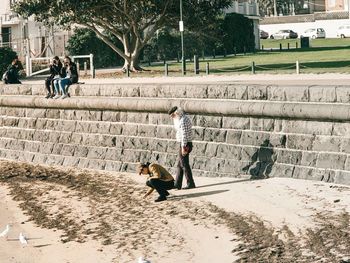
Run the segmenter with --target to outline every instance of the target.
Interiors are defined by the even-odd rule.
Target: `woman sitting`
[[[64,99],[68,97],[69,96],[68,89],[69,85],[73,84],[78,82],[78,73],[76,64],[72,61],[70,57],[66,56],[64,59],[64,67],[62,68],[61,77],[58,81],[58,84],[54,81],[57,96],[53,97],[56,99],[60,97],[60,98]],[[58,85],[61,90],[62,94],[61,98],[58,94]]]

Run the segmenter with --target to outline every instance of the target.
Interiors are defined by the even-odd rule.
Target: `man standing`
[[[191,121],[188,116],[184,113],[182,109],[175,106],[168,111],[168,113],[174,121],[174,126],[176,130],[176,139],[180,144],[178,160],[177,169],[177,173],[174,187],[180,190],[182,186],[183,175],[185,175],[187,182],[187,186],[182,189],[188,189],[195,188],[195,184],[193,178],[191,168],[189,162],[189,155],[192,150],[192,125]]]

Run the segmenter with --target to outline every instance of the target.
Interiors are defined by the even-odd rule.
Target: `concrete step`
[[[273,101],[300,102],[313,102],[336,103],[350,103],[350,86],[346,85],[281,85],[222,83],[215,84],[211,83],[206,84],[190,83],[186,84],[172,83],[149,84],[137,83],[132,84],[122,83],[115,83],[113,84],[75,84],[69,87],[69,92],[72,97],[123,97],[146,98],[180,98],[215,99],[246,100]],[[6,85],[0,84],[0,95],[29,95],[43,98],[47,94],[44,84]],[[48,100],[53,103],[51,99]]]
[[[50,117],[46,115],[46,109],[62,109],[77,113],[74,109],[78,109],[81,111],[89,111],[93,116],[83,116],[90,120],[98,121],[107,119],[102,119],[104,114],[108,117],[116,112],[127,112],[131,111],[135,114],[140,113],[161,113],[165,118],[167,112],[172,105],[177,105],[182,107],[190,114],[212,115],[218,118],[222,117],[239,116],[245,118],[249,117],[264,118],[301,119],[328,121],[339,120],[341,121],[350,119],[350,104],[338,103],[333,104],[327,103],[292,102],[270,101],[237,100],[181,99],[151,98],[144,100],[137,98],[106,98],[102,99],[98,97],[78,97],[62,100],[55,100],[55,101],[33,96],[0,96],[0,107],[5,108],[5,112],[1,115],[8,115],[6,112],[11,110],[11,108],[22,108],[25,113],[28,109],[41,109],[41,115],[31,117]],[[117,119],[121,117],[118,114],[111,118]],[[167,116],[167,122],[170,122],[169,116]],[[54,113],[60,113],[60,111],[54,111]]]

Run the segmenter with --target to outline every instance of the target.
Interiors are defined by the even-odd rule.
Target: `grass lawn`
[[[350,39],[318,39],[312,41],[313,47],[304,49],[276,50],[267,50],[245,55],[241,54],[235,56],[231,55],[226,58],[222,57],[214,59],[210,58],[200,59],[200,74],[205,74],[206,63],[209,63],[210,70],[210,74],[223,74],[246,73],[250,73],[252,62],[256,64],[256,74],[263,73],[279,73],[283,74],[296,72],[295,66],[298,59],[301,73],[346,73],[350,72]],[[143,65],[144,68],[148,70],[150,75],[164,75],[164,66],[162,62],[151,66]],[[170,76],[181,74],[181,63],[172,62],[168,62]],[[187,61],[187,75],[193,75],[193,63]],[[294,41],[296,40],[267,40],[266,43],[281,42]],[[330,43],[342,44],[342,46],[334,47],[326,47]],[[313,46],[317,44],[317,48]]]

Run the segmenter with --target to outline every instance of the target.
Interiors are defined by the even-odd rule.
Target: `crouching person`
[[[148,163],[140,163],[138,167],[138,174],[148,175],[147,182],[146,180],[146,185],[150,187],[149,191],[146,193],[144,197],[148,196],[155,190],[158,192],[159,196],[155,201],[156,202],[160,202],[166,200],[169,193],[170,192],[166,191],[174,188],[174,179],[173,177],[165,168],[158,164],[154,163]]]

